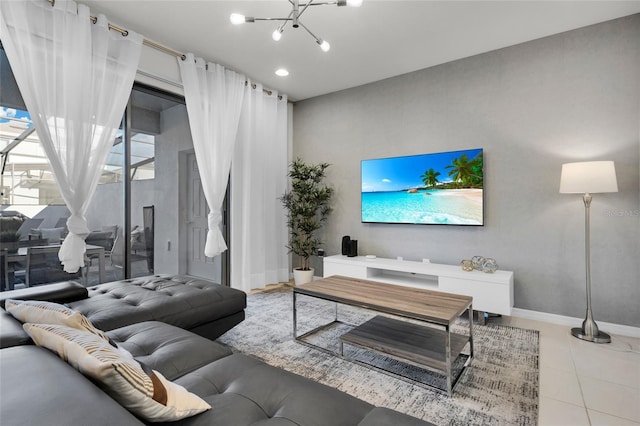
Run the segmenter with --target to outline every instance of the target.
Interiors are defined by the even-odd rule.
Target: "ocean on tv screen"
[[[445,190],[426,190],[382,192],[362,192],[362,222],[420,224],[482,225],[483,214],[482,197],[482,189],[449,189]]]

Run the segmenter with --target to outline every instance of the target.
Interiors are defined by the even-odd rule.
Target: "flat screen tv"
[[[483,193],[483,149],[471,149],[467,150],[377,159],[361,160],[361,222],[366,223],[469,225],[482,226],[484,222]]]

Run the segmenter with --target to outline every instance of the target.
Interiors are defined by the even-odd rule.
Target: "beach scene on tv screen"
[[[462,225],[483,225],[483,149],[471,149],[467,150],[380,159],[365,160],[361,161],[361,172],[362,222],[370,223],[439,224]]]

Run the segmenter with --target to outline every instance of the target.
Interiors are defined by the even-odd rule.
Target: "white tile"
[[[540,335],[540,366],[541,370],[548,367],[568,372],[575,372],[576,369],[570,344],[568,338],[565,336],[559,336],[553,335],[549,336],[546,332],[542,331]]]
[[[589,419],[585,408],[554,399],[540,396],[540,402],[538,424],[541,426],[582,426],[589,425]]]
[[[636,422],[640,422],[640,389],[621,385],[590,377],[578,375],[579,382],[584,396],[585,405],[588,409],[597,411]]]
[[[611,344],[598,344],[582,341],[578,339],[571,340],[571,348],[575,365],[576,371],[580,376],[586,376],[635,388],[640,390],[640,354],[631,352],[633,346],[622,340],[614,336]]]
[[[540,370],[540,396],[550,398],[580,406],[584,406],[583,398],[579,382],[575,372],[568,372],[550,367],[545,367]]]
[[[590,421],[592,426],[640,426],[640,423],[635,422],[618,417],[612,416],[607,414],[592,410],[587,410]]]

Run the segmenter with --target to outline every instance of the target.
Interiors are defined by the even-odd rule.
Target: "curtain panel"
[[[226,69],[220,65],[206,62],[201,58],[196,58],[189,52],[184,60],[178,58],[196,159],[205,197],[210,210],[208,217],[208,229],[204,253],[209,257],[214,257],[228,249],[220,228],[222,220],[221,210],[226,191],[245,89],[245,76]]]
[[[280,98],[274,90],[270,95],[264,92],[262,86],[257,83],[255,90],[249,83],[246,89],[234,155],[231,176],[231,186],[230,203],[233,214],[230,231],[231,243],[231,285],[246,292],[266,285],[289,280],[289,267],[288,263],[286,214],[279,199],[287,188],[288,140],[288,108],[286,95]]]
[[[109,152],[112,146],[132,88],[139,61],[143,37],[131,31],[126,37],[116,31],[109,30],[106,16],[99,15],[95,24],[91,21],[89,7],[72,1],[57,0],[53,6],[44,0],[0,1],[0,35],[19,88],[50,164],[54,178],[71,215],[67,222],[69,233],[58,254],[66,272],[75,272],[84,265],[85,238],[89,233],[85,214],[101,175]]]

